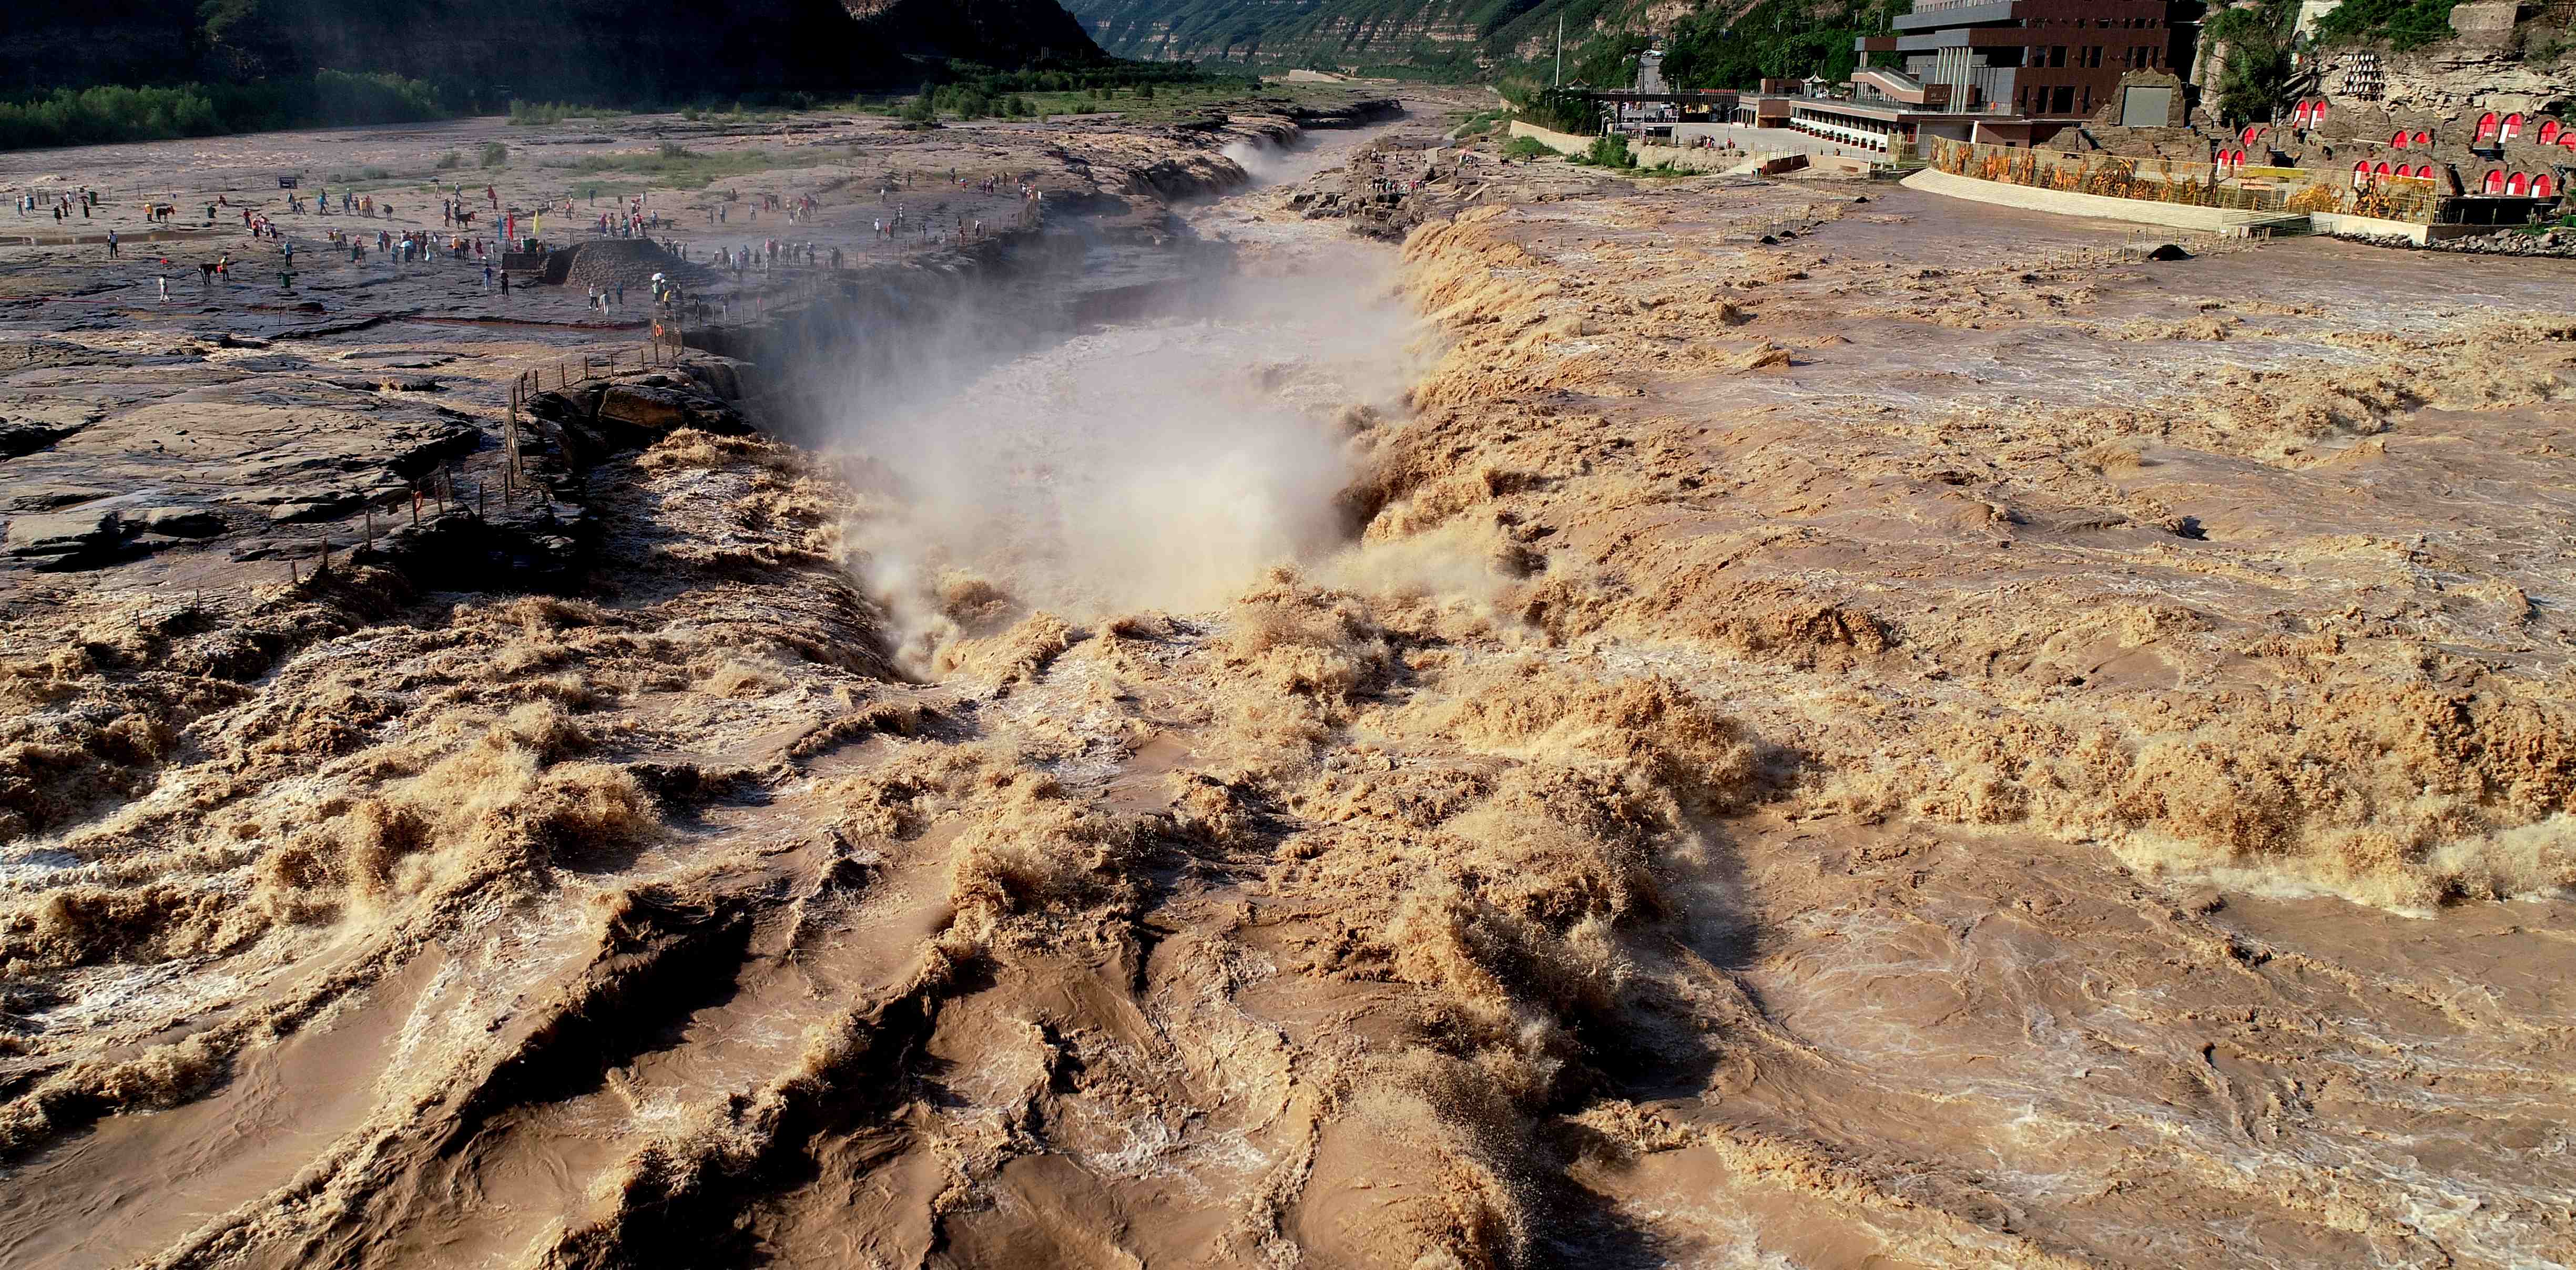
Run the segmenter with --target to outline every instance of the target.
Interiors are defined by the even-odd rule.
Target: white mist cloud
[[[1341,412],[1354,403],[1392,408],[1405,382],[1411,316],[1390,294],[1393,254],[1375,246],[1337,242],[1333,259],[1303,259],[1290,277],[1235,278],[1196,295],[1183,313],[1087,333],[981,372],[921,369],[912,392],[853,393],[829,443],[885,475],[880,497],[848,527],[862,579],[896,623],[903,659],[917,670],[975,614],[959,613],[958,596],[985,594],[977,580],[1009,596],[1012,612],[1043,608],[1081,619],[1151,608],[1185,612],[1219,606],[1271,564],[1324,559],[1343,542],[1334,497],[1353,474]]]

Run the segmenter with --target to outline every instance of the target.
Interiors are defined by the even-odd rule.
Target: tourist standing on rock
[[[106,241],[107,255],[111,258],[117,258],[120,254],[119,237],[117,231],[112,229],[108,232]]]
[[[160,300],[165,303],[169,300],[168,278],[166,273],[156,273],[156,280]]]

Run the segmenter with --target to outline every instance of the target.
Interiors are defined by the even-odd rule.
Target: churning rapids
[[[0,679],[25,702],[95,715],[90,750],[144,772],[101,814],[31,829],[8,854],[0,1263],[35,1266],[2022,1266],[2558,1266],[2576,1244],[2569,1038],[2576,1033],[2568,625],[2566,276],[2482,273],[2479,304],[2446,307],[2433,265],[2310,240],[2172,262],[2034,268],[2116,234],[1889,187],[1613,174],[1450,143],[1434,112],[1245,161],[1266,182],[1183,209],[1199,243],[1068,247],[1063,274],[933,277],[848,325],[779,326],[798,361],[773,436],[677,425],[590,468],[591,580],[562,594],[425,593],[387,569],[353,565],[218,614],[97,593],[58,604],[52,646]],[[1309,213],[1398,187],[1423,221],[1398,248]],[[710,421],[723,370],[645,385]],[[2045,401],[2008,396],[2025,349],[2057,368]]]

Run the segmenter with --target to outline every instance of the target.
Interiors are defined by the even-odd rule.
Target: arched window
[[[2476,143],[2483,143],[2493,140],[2497,137],[2500,124],[2498,116],[2490,111],[2480,117],[2475,136]]]
[[[2321,127],[2326,122],[2328,111],[2328,103],[2322,99],[2313,103],[2311,118],[2311,125]]]
[[[2249,146],[2253,143],[2260,132],[2259,125],[2249,124],[2240,132],[2240,143]]]
[[[2301,101],[2294,107],[2293,118],[2294,127],[2305,128],[2310,122],[2311,111],[2310,104],[2305,101]]]
[[[2409,135],[2401,129],[2391,137],[2390,145],[2395,148],[2404,149],[2409,145]]]
[[[2357,161],[2353,173],[2352,183],[2355,188],[2360,188],[2367,184],[2370,174],[2370,168],[2367,161]]]
[[[2562,131],[2558,144],[2563,148],[2572,151],[2576,151],[2576,127]]]
[[[2556,187],[2553,175],[2546,173],[2536,175],[2532,183],[2531,192],[2535,198],[2551,198],[2556,196]]]
[[[2505,189],[2505,174],[2501,169],[2488,171],[2482,185],[2482,192],[2486,194],[2502,194]]]
[[[2527,174],[2516,171],[2508,179],[2506,191],[2508,195],[2518,197],[2528,196],[2530,192],[2530,180]]]
[[[2428,163],[2419,165],[2415,169],[2414,176],[2419,179],[2431,181],[2435,175],[2433,167]]]
[[[2428,131],[2419,130],[2413,134],[2412,141],[2413,145],[2420,148],[2431,144],[2431,137]]]
[[[2539,127],[2536,138],[2539,144],[2549,145],[2558,143],[2562,128],[2557,120],[2544,120]]]
[[[2524,122],[2524,117],[2518,113],[2507,115],[2502,124],[2501,140],[2512,141],[2520,136]]]
[[[2384,183],[2392,174],[2391,166],[2383,161],[2374,165],[2372,170],[2375,180],[2380,183]]]

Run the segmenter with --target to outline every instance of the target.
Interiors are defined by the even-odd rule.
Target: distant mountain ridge
[[[321,69],[386,73],[484,93],[499,89],[530,99],[610,103],[786,91],[836,92],[914,86],[923,64],[954,58],[1007,67],[1038,61],[1097,62],[1104,54],[1055,0],[660,0],[646,7],[615,0],[123,0],[114,4],[11,5],[0,21],[0,83],[13,95],[93,85],[228,81],[306,75]]]
[[[1152,59],[1245,62],[1261,65],[1363,66],[1494,60],[1539,54],[1551,44],[1559,18],[1564,19],[1569,48],[1595,30],[1642,30],[1668,23],[1696,7],[1690,3],[1660,0],[1068,0],[1093,39],[1116,56]]]

